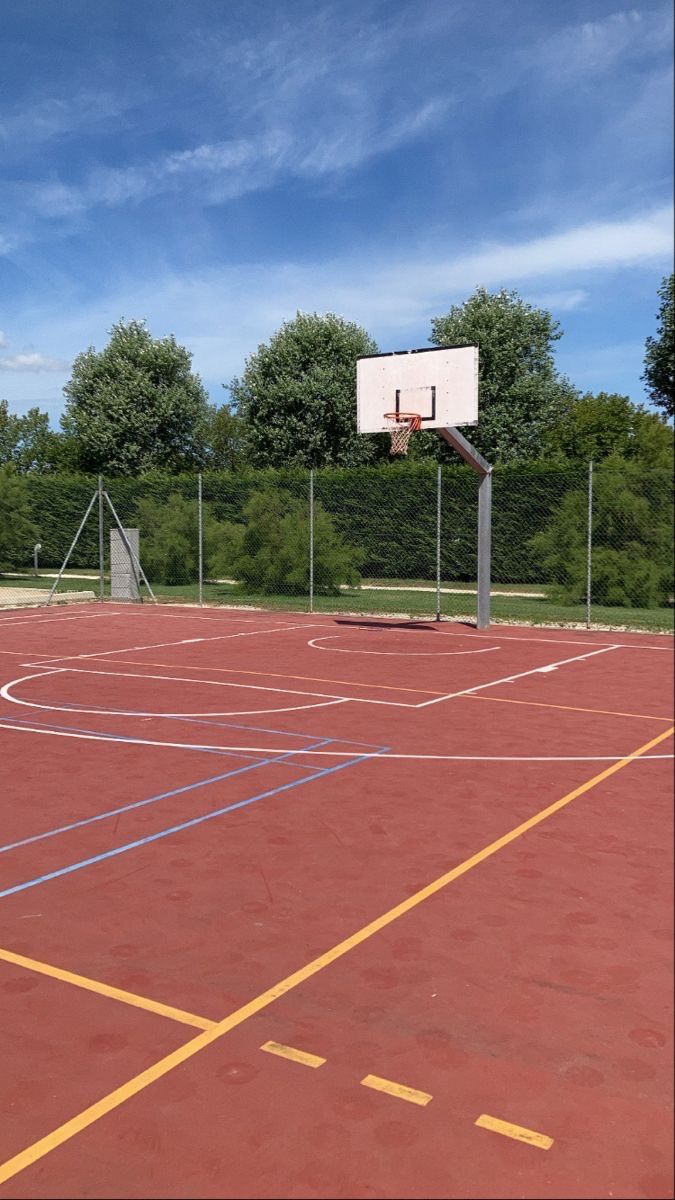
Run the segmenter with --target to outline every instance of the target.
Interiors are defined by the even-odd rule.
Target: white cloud
[[[65,360],[48,357],[40,353],[32,352],[8,356],[0,357],[0,370],[15,372],[28,372],[32,373],[43,372],[61,372],[67,368],[68,364]]]
[[[54,385],[44,402],[55,412],[62,404],[55,389],[67,380],[67,365],[58,357],[65,353],[71,359],[89,344],[101,348],[107,341],[107,330],[121,316],[146,316],[153,337],[171,333],[194,354],[193,364],[218,400],[225,398],[219,386],[242,372],[246,356],[298,311],[332,311],[363,324],[385,350],[423,344],[428,336],[430,319],[466,298],[480,283],[491,289],[514,287],[530,301],[561,312],[583,303],[590,307],[592,292],[600,285],[629,287],[630,271],[667,267],[671,257],[672,214],[666,209],[637,215],[628,220],[588,224],[534,239],[478,248],[469,254],[457,253],[449,242],[444,252],[438,235],[433,246],[398,247],[389,254],[358,254],[306,263],[264,262],[226,266],[189,275],[165,274],[142,282],[132,277],[126,286],[101,296],[97,304],[70,305],[63,317],[56,306],[16,315],[45,353],[15,356],[14,374],[6,374],[3,389],[12,404],[27,408],[46,394],[43,376],[37,374],[43,362],[52,363]],[[563,368],[582,386],[607,386],[623,361],[633,367],[637,359],[633,346],[612,367],[611,352],[585,367],[583,356],[569,349],[559,356]]]
[[[518,281],[544,276],[591,270],[623,268],[667,256],[672,252],[673,238],[672,209],[667,206],[645,214],[628,220],[589,223],[559,234],[552,234],[518,244],[487,246],[477,253],[456,260],[452,263],[442,262],[431,268],[434,280],[439,281],[443,278],[461,279],[463,284],[490,282],[500,279]]]

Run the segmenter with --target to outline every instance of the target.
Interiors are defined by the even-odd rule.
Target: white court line
[[[14,704],[46,711],[95,715],[170,718],[201,717],[214,717],[238,715],[261,715],[269,713],[300,711],[348,702],[348,698],[311,692],[295,692],[288,689],[267,688],[260,685],[232,684],[220,681],[183,679],[174,677],[100,671],[66,667],[54,667],[45,671],[41,671],[10,681],[0,689],[0,697]],[[251,690],[272,691],[286,695],[291,694],[322,697],[319,703],[314,703],[265,709],[192,712],[163,712],[136,710],[90,708],[71,705],[43,704],[26,700],[13,696],[10,689],[22,683],[55,673],[70,673],[96,675],[111,678],[127,677],[160,680],[171,682],[201,683],[210,686],[246,688]],[[372,703],[388,703],[378,701]]]
[[[483,690],[501,684],[509,683],[536,673],[546,673],[563,665],[582,660],[620,648],[616,645],[608,645],[596,650],[592,651],[553,663],[540,666],[523,672],[468,688],[415,705],[416,708],[426,707],[436,703]]]
[[[397,707],[416,708],[421,706],[404,702],[356,697],[345,697],[344,695],[263,685],[197,678],[178,677],[171,675],[161,675],[113,671],[109,672],[100,670],[64,666],[57,669],[66,672],[80,674],[97,675],[109,678],[134,678],[146,680],[202,684],[206,686],[214,686],[271,692],[288,695],[292,694],[320,698],[326,700],[347,702],[352,700],[362,703]],[[6,693],[6,689],[37,676],[30,675],[11,681],[0,689],[0,696],[13,702],[35,707],[57,708],[52,705],[39,705],[17,699]],[[233,713],[194,712],[190,713],[163,713],[155,712],[149,715],[162,716],[186,716],[237,715]],[[48,662],[19,664],[28,667],[43,667],[62,660],[49,660]],[[99,712],[99,709],[78,708],[72,707],[63,711]],[[119,713],[123,710],[111,710]]]
[[[77,674],[111,675],[115,678],[134,678],[172,682],[193,683],[215,686],[267,691],[289,695],[315,696],[323,700],[361,703],[418,709],[516,680],[560,666],[608,652],[619,647],[605,646],[599,649],[550,664],[545,664],[514,675],[490,681],[416,704],[322,693],[261,685],[232,683],[228,681],[197,679],[162,675],[122,672],[108,672],[67,667],[60,669]],[[71,706],[43,705],[16,698],[8,691],[16,685],[37,676],[27,676],[9,682],[0,689],[0,696],[9,701],[31,707],[57,711],[96,713],[102,710]],[[252,712],[271,712],[292,710],[272,709],[268,710],[229,710],[225,712],[154,712],[146,715],[173,717],[180,716],[190,717],[248,715]],[[142,715],[133,710],[117,710],[120,715]],[[41,667],[46,663],[23,665]],[[298,711],[311,705],[297,707]]]
[[[282,754],[339,758],[354,758],[354,751],[294,749],[290,751],[288,747],[267,747],[173,742],[112,735],[61,731],[4,722],[0,718],[0,727],[16,732],[27,732],[60,737],[119,743],[129,746],[143,746],[200,751],[212,751],[275,754]],[[644,761],[673,759],[675,754],[579,756],[497,756],[475,755],[437,755],[394,753],[380,750],[359,754],[360,759],[431,761],[544,763],[559,762],[612,762],[626,760]]]
[[[381,651],[371,650],[330,648],[317,644],[325,641],[348,636],[343,634],[339,634],[311,639],[307,643],[310,647],[335,653],[360,654],[383,656],[408,657],[429,656],[436,658],[443,656],[451,656],[474,655],[499,650],[498,646],[493,646],[485,648],[454,651]]]
[[[263,635],[283,632],[289,629],[307,628],[307,625],[286,625],[280,627],[202,637],[187,638],[174,641],[127,647],[109,650],[101,650],[81,654],[54,656],[50,661],[77,661],[90,658],[100,658],[114,654],[139,651],[147,649],[162,648],[181,645]]]
[[[319,697],[321,701],[346,703],[351,702],[419,709],[461,696],[473,694],[489,688],[510,682],[618,649],[619,645],[611,644],[592,651],[495,680],[490,681],[413,705],[403,702],[368,699],[284,688],[275,688],[263,685],[239,684],[221,681],[121,672],[107,672],[66,667],[61,670],[79,674],[112,675],[116,678],[135,678],[241,688],[279,693]],[[237,710],[196,712],[139,712],[135,710],[111,710],[108,715],[172,717],[203,717],[262,714],[289,711],[301,711],[314,707],[324,707],[323,703],[259,710]],[[100,714],[102,710],[83,707],[48,705],[18,699],[11,695],[9,689],[30,679],[49,672],[38,673],[11,681],[0,689],[0,696],[11,702],[43,710]],[[42,667],[45,663],[35,663],[35,667]]]
[[[0,624],[24,624],[32,626],[36,624],[45,623],[66,623],[67,621],[97,619],[101,619],[105,616],[120,616],[123,614],[117,613],[106,614],[100,613],[82,613],[69,616],[42,617],[32,620],[17,618],[0,618]]]

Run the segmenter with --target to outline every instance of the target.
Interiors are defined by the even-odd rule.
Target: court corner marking
[[[0,947],[0,961],[76,986],[84,990],[90,991],[181,1023],[205,1030],[212,1028],[217,1022],[105,983],[16,953]]]

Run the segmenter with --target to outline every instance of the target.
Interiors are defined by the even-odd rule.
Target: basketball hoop
[[[408,447],[411,434],[420,430],[422,419],[421,414],[408,412],[392,412],[383,414],[391,440],[390,455],[407,455]]]

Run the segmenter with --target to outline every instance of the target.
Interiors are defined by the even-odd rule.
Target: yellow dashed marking
[[[267,1052],[290,1060],[315,1069],[323,1065],[327,1060],[319,1056],[273,1041],[269,1041],[261,1045],[260,1049]]]
[[[550,1149],[555,1139],[541,1133],[499,1119],[482,1113],[475,1121],[475,1125],[534,1146],[546,1150]]]
[[[360,1081],[362,1085],[368,1087],[421,1106],[425,1106],[433,1099],[432,1095],[383,1078],[372,1075],[368,1075]]]

